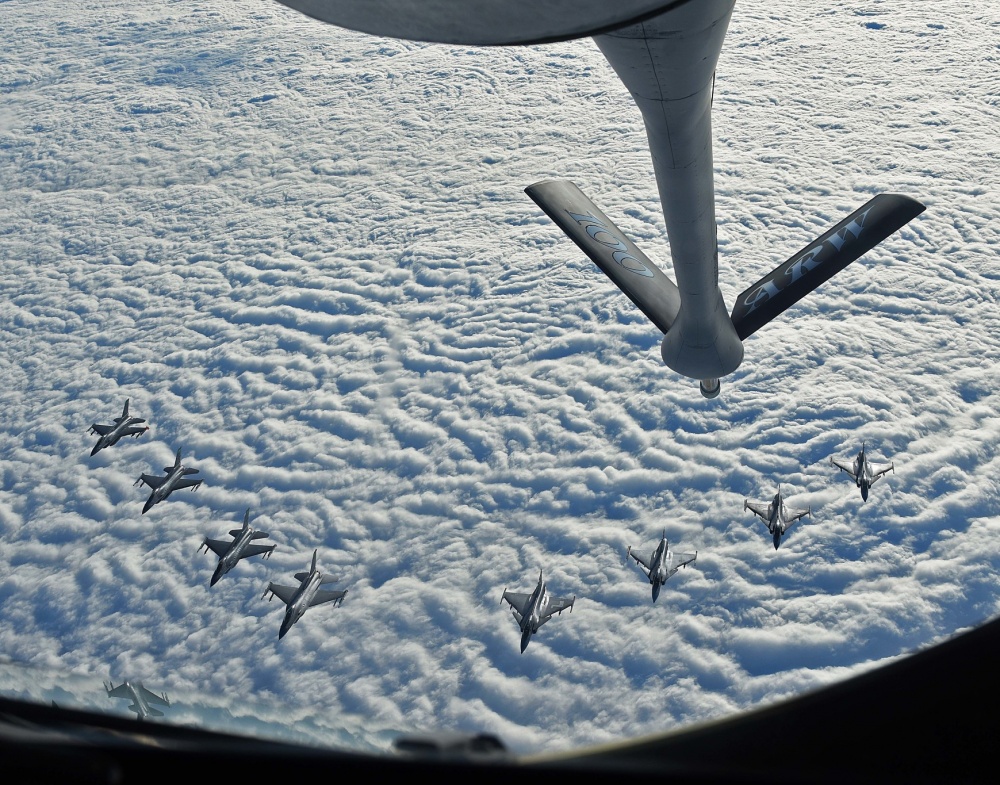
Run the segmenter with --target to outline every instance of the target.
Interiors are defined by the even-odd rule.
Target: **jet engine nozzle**
[[[703,397],[707,399],[714,399],[720,394],[721,388],[721,381],[717,378],[712,379],[706,379],[700,380],[699,385],[700,391]]]

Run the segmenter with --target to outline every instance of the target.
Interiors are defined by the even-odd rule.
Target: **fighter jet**
[[[280,585],[270,582],[261,599],[270,594],[269,602],[276,595],[286,604],[285,615],[278,634],[279,641],[303,615],[308,608],[328,602],[333,602],[338,605],[342,603],[348,591],[328,591],[319,589],[321,585],[337,582],[337,578],[325,576],[317,569],[317,558],[318,550],[314,550],[310,571],[295,573],[295,579],[301,582],[297,588]]]
[[[778,549],[781,538],[794,522],[807,515],[811,516],[811,507],[804,510],[800,509],[789,509],[785,507],[779,485],[778,490],[770,503],[756,502],[751,502],[745,499],[744,510],[750,510],[762,519],[773,537],[774,549]]]
[[[250,508],[245,513],[242,528],[230,530],[229,534],[235,539],[229,542],[207,538],[202,543],[205,553],[212,549],[219,557],[218,565],[210,581],[210,586],[214,586],[222,576],[232,569],[242,559],[263,554],[264,559],[268,559],[276,545],[259,545],[251,544],[252,540],[268,538],[267,532],[252,530],[249,526],[249,518]]]
[[[174,466],[164,467],[165,477],[159,477],[143,473],[134,485],[145,484],[153,490],[141,511],[143,515],[154,505],[168,498],[173,491],[186,488],[196,489],[202,484],[203,479],[196,480],[182,479],[187,475],[198,473],[199,470],[185,467],[181,463],[181,450],[177,449]]]
[[[148,426],[139,427],[138,423],[144,423],[145,419],[129,416],[129,399],[126,399],[121,417],[115,418],[112,425],[93,424],[87,433],[100,435],[99,439],[91,452],[91,456],[95,455],[100,450],[115,444],[124,436],[138,437],[149,430]]]
[[[136,713],[139,720],[143,720],[149,717],[163,717],[163,712],[151,707],[151,703],[166,707],[171,705],[165,693],[158,695],[144,688],[141,682],[134,684],[126,680],[119,687],[114,687],[113,683],[104,685],[109,698],[131,698],[132,704],[127,708]]]
[[[635,560],[640,570],[645,574],[652,586],[652,599],[654,603],[657,599],[662,585],[682,567],[694,562],[697,557],[697,553],[679,553],[670,549],[664,531],[660,542],[647,561],[641,556],[633,552],[630,545],[626,554]]]
[[[873,466],[867,458],[865,442],[851,465],[831,458],[830,463],[850,475],[860,490],[863,501],[867,501],[870,487],[879,479],[889,472],[894,472],[894,463]]]
[[[560,614],[568,608],[571,612],[575,601],[575,595],[571,600],[555,597],[548,594],[541,569],[538,584],[532,593],[528,594],[504,591],[500,603],[505,601],[510,605],[512,613],[522,632],[520,650],[523,653],[534,633],[555,614]]]

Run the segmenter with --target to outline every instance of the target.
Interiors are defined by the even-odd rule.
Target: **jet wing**
[[[891,471],[894,472],[894,465],[890,463],[891,464],[883,464],[872,467],[873,469],[872,483]]]
[[[140,693],[147,703],[165,706],[170,706],[169,700],[166,700],[164,696],[157,695],[140,685],[138,688],[138,692]]]
[[[125,682],[123,684],[107,691],[108,696],[114,698],[129,698],[131,697],[126,687]]]
[[[202,479],[195,480],[187,479],[179,479],[175,484],[173,489],[176,490],[199,486],[203,481]]]
[[[96,433],[102,436],[108,433],[112,430],[114,426],[95,424],[92,425],[92,430]]]
[[[142,482],[152,489],[158,489],[168,478],[145,474],[142,474],[140,478]]]
[[[680,568],[686,566],[686,565],[695,561],[697,557],[697,552],[693,553],[687,553],[673,552],[673,567],[671,574],[675,573]]]
[[[143,427],[130,426],[123,430],[121,436],[129,436],[138,435],[146,432],[147,428]]]
[[[526,593],[520,593],[505,591],[501,599],[506,602],[522,616],[525,614],[526,607],[531,595]]]
[[[645,567],[647,571],[651,569],[650,564],[641,556],[630,548],[628,552],[631,557],[637,561],[637,563]]]
[[[265,593],[269,592],[278,597],[286,606],[290,604],[298,588],[284,586],[273,583],[269,583],[267,591]]]
[[[845,463],[837,460],[838,459],[831,459],[831,463],[836,466],[841,470],[847,473],[857,482],[857,476],[854,472],[853,467],[853,461],[849,463]]]
[[[260,545],[248,544],[245,548],[241,556],[241,559],[250,557],[262,554],[269,553],[275,549],[276,545]]]
[[[807,515],[811,515],[811,508],[807,509],[787,509],[788,516],[784,521],[786,528],[792,525],[796,521]]]
[[[228,551],[232,544],[232,542],[217,540],[206,538],[203,543],[203,547],[208,547],[220,557],[224,556]]]
[[[311,607],[333,601],[341,600],[347,595],[347,590],[329,591],[319,590],[315,595],[310,602],[308,607]]]
[[[575,602],[575,597],[569,599],[565,598],[551,597],[545,612],[539,621],[544,621],[559,613],[567,609],[572,609]]]
[[[745,501],[745,509],[748,509],[760,517],[766,522],[770,519],[770,504],[759,503],[747,501]]]

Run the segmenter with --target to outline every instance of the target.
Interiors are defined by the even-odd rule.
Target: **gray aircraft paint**
[[[779,484],[776,494],[769,503],[744,500],[744,511],[749,510],[761,518],[772,535],[774,547],[777,551],[780,544],[781,538],[792,524],[808,514],[811,518],[811,507],[804,510],[786,508]]]
[[[652,552],[648,560],[633,551],[631,545],[627,550],[627,555],[636,561],[637,566],[647,578],[652,587],[652,599],[654,603],[657,599],[662,585],[682,567],[694,562],[697,557],[697,551],[693,553],[679,553],[670,549],[664,532],[658,545]]]
[[[148,426],[138,427],[139,423],[144,423],[146,419],[130,416],[129,411],[129,399],[126,399],[121,416],[114,419],[113,424],[109,426],[94,423],[87,433],[99,434],[99,438],[90,455],[93,456],[102,449],[115,445],[123,437],[129,436],[137,438],[149,430]]]
[[[254,530],[249,526],[249,519],[250,509],[247,508],[244,518],[242,528],[232,530],[228,533],[234,538],[231,542],[207,538],[202,542],[202,547],[206,553],[211,550],[219,556],[218,564],[210,581],[212,587],[242,559],[262,554],[262,559],[268,559],[276,546],[272,545],[258,545],[252,544],[253,540],[269,538],[268,533]]]
[[[568,609],[572,611],[576,597],[569,599],[551,596],[547,590],[541,569],[535,590],[528,594],[504,591],[501,598],[501,604],[506,601],[510,605],[512,613],[521,631],[520,652],[524,652],[533,634],[554,615],[561,615],[562,611]]]
[[[568,181],[543,181],[530,186],[524,190],[549,216],[600,268],[664,334],[670,329],[680,309],[681,297],[676,285],[573,183]]]
[[[332,591],[321,591],[321,585],[336,582],[337,578],[324,576],[317,566],[318,549],[313,555],[310,571],[297,573],[293,576],[300,581],[299,587],[289,587],[270,582],[261,599],[270,594],[269,602],[276,595],[286,604],[286,610],[278,635],[279,641],[297,621],[302,618],[308,608],[328,602],[341,605],[348,590]]]
[[[515,45],[544,43],[592,35],[603,30],[612,29],[686,3],[691,0],[617,0],[613,4],[603,0],[550,0],[540,3],[535,0],[434,0],[430,3],[406,0],[278,0],[285,5],[316,19],[350,29],[381,36],[440,43],[478,45]]]
[[[198,473],[199,470],[185,467],[181,463],[181,449],[178,448],[173,466],[164,467],[165,477],[160,477],[143,473],[134,485],[144,484],[153,489],[143,508],[142,514],[146,513],[152,506],[168,498],[173,491],[188,488],[196,489],[202,484],[203,480],[192,480],[182,479],[187,475]]]
[[[735,0],[707,0],[689,4],[647,21],[593,38],[632,96],[643,117],[671,251],[674,276],[681,299],[680,309],[660,348],[664,364],[681,374],[698,380],[714,380],[733,372],[743,360],[743,346],[734,328],[718,284],[718,250],[715,212],[711,117],[715,70]]]
[[[863,254],[872,249],[923,211],[924,206],[911,198],[897,194],[879,194],[737,296],[731,316],[737,334],[743,340]]]
[[[155,704],[166,707],[171,705],[165,693],[158,695],[148,690],[139,682],[134,684],[126,680],[119,687],[114,687],[113,683],[104,685],[109,698],[127,698],[133,702],[127,709],[136,713],[139,720],[143,720],[149,717],[162,717],[164,713],[154,708],[149,704]]]
[[[869,462],[864,442],[861,449],[851,464],[831,458],[830,463],[849,475],[854,480],[856,485],[860,490],[863,501],[867,501],[869,490],[874,483],[886,474],[894,471],[894,464],[892,463],[874,466]]]

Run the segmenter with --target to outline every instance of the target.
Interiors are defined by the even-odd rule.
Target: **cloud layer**
[[[639,113],[591,41],[512,49],[427,46],[342,32],[266,3],[120,5],[109,0],[63,10],[10,1],[2,19],[9,54],[0,65],[0,337],[0,471],[0,653],[75,679],[74,696],[104,706],[101,679],[144,679],[151,688],[187,696],[170,719],[215,724],[242,711],[248,692],[259,715],[331,743],[384,748],[393,731],[441,728],[494,731],[519,751],[554,749],[665,730],[781,699],[931,643],[997,614],[1000,345],[996,67],[980,44],[993,22],[961,8],[908,2],[877,10],[794,2],[737,8],[719,67],[714,106],[721,283],[728,300],[880,190],[906,193],[926,203],[926,213],[746,342],[746,361],[713,402],[660,363],[657,331],[521,192],[544,177],[572,178],[665,270],[670,259]],[[315,608],[278,644],[279,607],[259,599],[268,580],[288,583],[313,552],[350,592],[342,608]],[[541,568],[555,593],[580,597],[573,612],[547,624],[522,656],[514,622],[498,604],[503,587],[528,591]],[[279,544],[270,562],[246,561],[209,591],[214,559],[196,552],[201,540],[238,526],[244,509]],[[678,548],[700,552],[651,605],[648,584],[623,560],[627,545],[651,549],[662,529]],[[206,480],[199,492],[181,491],[143,517],[135,477],[169,464],[177,447]],[[793,503],[814,508],[776,551],[741,501],[768,498],[779,481]],[[897,468],[864,503],[827,459],[853,455],[862,441]],[[153,429],[90,458],[89,425],[116,417],[125,398]]]

